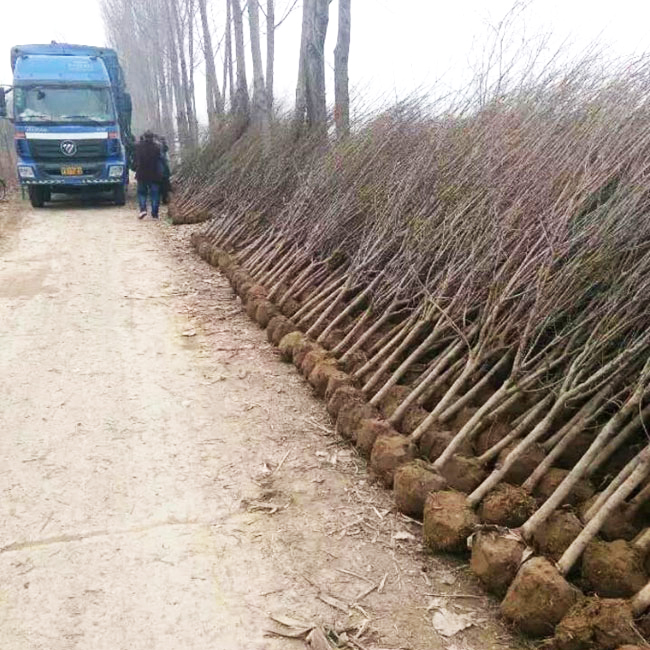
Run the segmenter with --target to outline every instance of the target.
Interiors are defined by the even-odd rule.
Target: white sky
[[[512,5],[512,0],[352,0],[352,32],[350,62],[351,87],[359,92],[374,97],[383,93],[386,97],[402,96],[417,88],[430,87],[442,78],[452,85],[467,74],[469,62],[485,40],[490,24],[496,24]],[[582,49],[595,42],[610,49],[612,56],[622,56],[635,52],[650,51],[650,5],[640,0],[537,0],[527,12],[525,26],[527,35],[552,32],[556,41],[569,39],[575,49]],[[56,41],[99,45],[106,44],[98,0],[31,0],[26,4],[13,0],[4,0],[0,19],[0,83],[10,84],[9,49],[14,44]],[[297,9],[276,33],[276,95],[291,103],[295,84],[300,26],[300,1]],[[331,62],[336,35],[336,2],[332,2],[327,52]],[[213,0],[215,21],[220,21],[222,0]],[[202,78],[200,73],[196,80],[198,100],[202,104]],[[278,15],[291,0],[276,0]]]

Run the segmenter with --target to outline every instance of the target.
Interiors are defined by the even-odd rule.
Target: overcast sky
[[[453,85],[463,78],[485,39],[491,24],[496,24],[513,4],[512,0],[352,0],[352,36],[350,62],[351,85],[357,92],[372,96],[403,96],[413,89],[430,87],[436,84]],[[576,51],[596,42],[609,48],[612,56],[624,56],[635,52],[650,51],[650,5],[640,0],[537,0],[527,12],[525,22],[527,36],[552,32],[556,42],[568,39]],[[26,3],[15,0],[2,0],[2,14],[0,20],[0,83],[10,84],[9,49],[14,44],[52,41],[106,45],[98,0],[30,0]],[[290,102],[295,84],[301,15],[298,9],[277,31],[276,78],[276,95]],[[327,50],[330,61],[336,35],[336,3],[332,2]],[[212,12],[216,22],[220,20],[222,0],[211,0],[218,7]],[[276,0],[279,15],[291,0]],[[203,82],[198,78],[197,87]]]

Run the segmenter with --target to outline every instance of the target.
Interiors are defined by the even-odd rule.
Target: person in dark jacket
[[[160,199],[160,185],[163,179],[161,153],[160,147],[154,142],[154,134],[148,130],[136,146],[135,153],[135,166],[137,185],[137,192],[140,211],[139,218],[143,219],[147,214],[147,197],[150,196],[152,218],[158,219]]]
[[[169,147],[164,136],[160,136],[158,139],[158,143],[161,149],[162,171],[163,172],[162,181],[160,187],[160,198],[162,204],[168,204],[169,200],[169,195],[172,189],[170,179],[171,174],[168,155]]]

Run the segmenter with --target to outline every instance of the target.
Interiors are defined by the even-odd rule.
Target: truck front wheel
[[[117,206],[121,206],[125,205],[126,201],[126,194],[124,185],[119,185],[114,188],[114,201]]]
[[[43,208],[45,201],[45,192],[43,187],[30,186],[28,190],[30,202],[33,208]]]

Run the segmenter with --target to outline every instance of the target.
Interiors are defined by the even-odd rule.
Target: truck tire
[[[28,189],[29,198],[32,207],[37,208],[43,208],[45,201],[45,195],[44,188],[34,186],[30,186]]]
[[[117,206],[124,206],[126,202],[126,194],[124,185],[120,185],[115,187],[113,193],[114,201]]]

